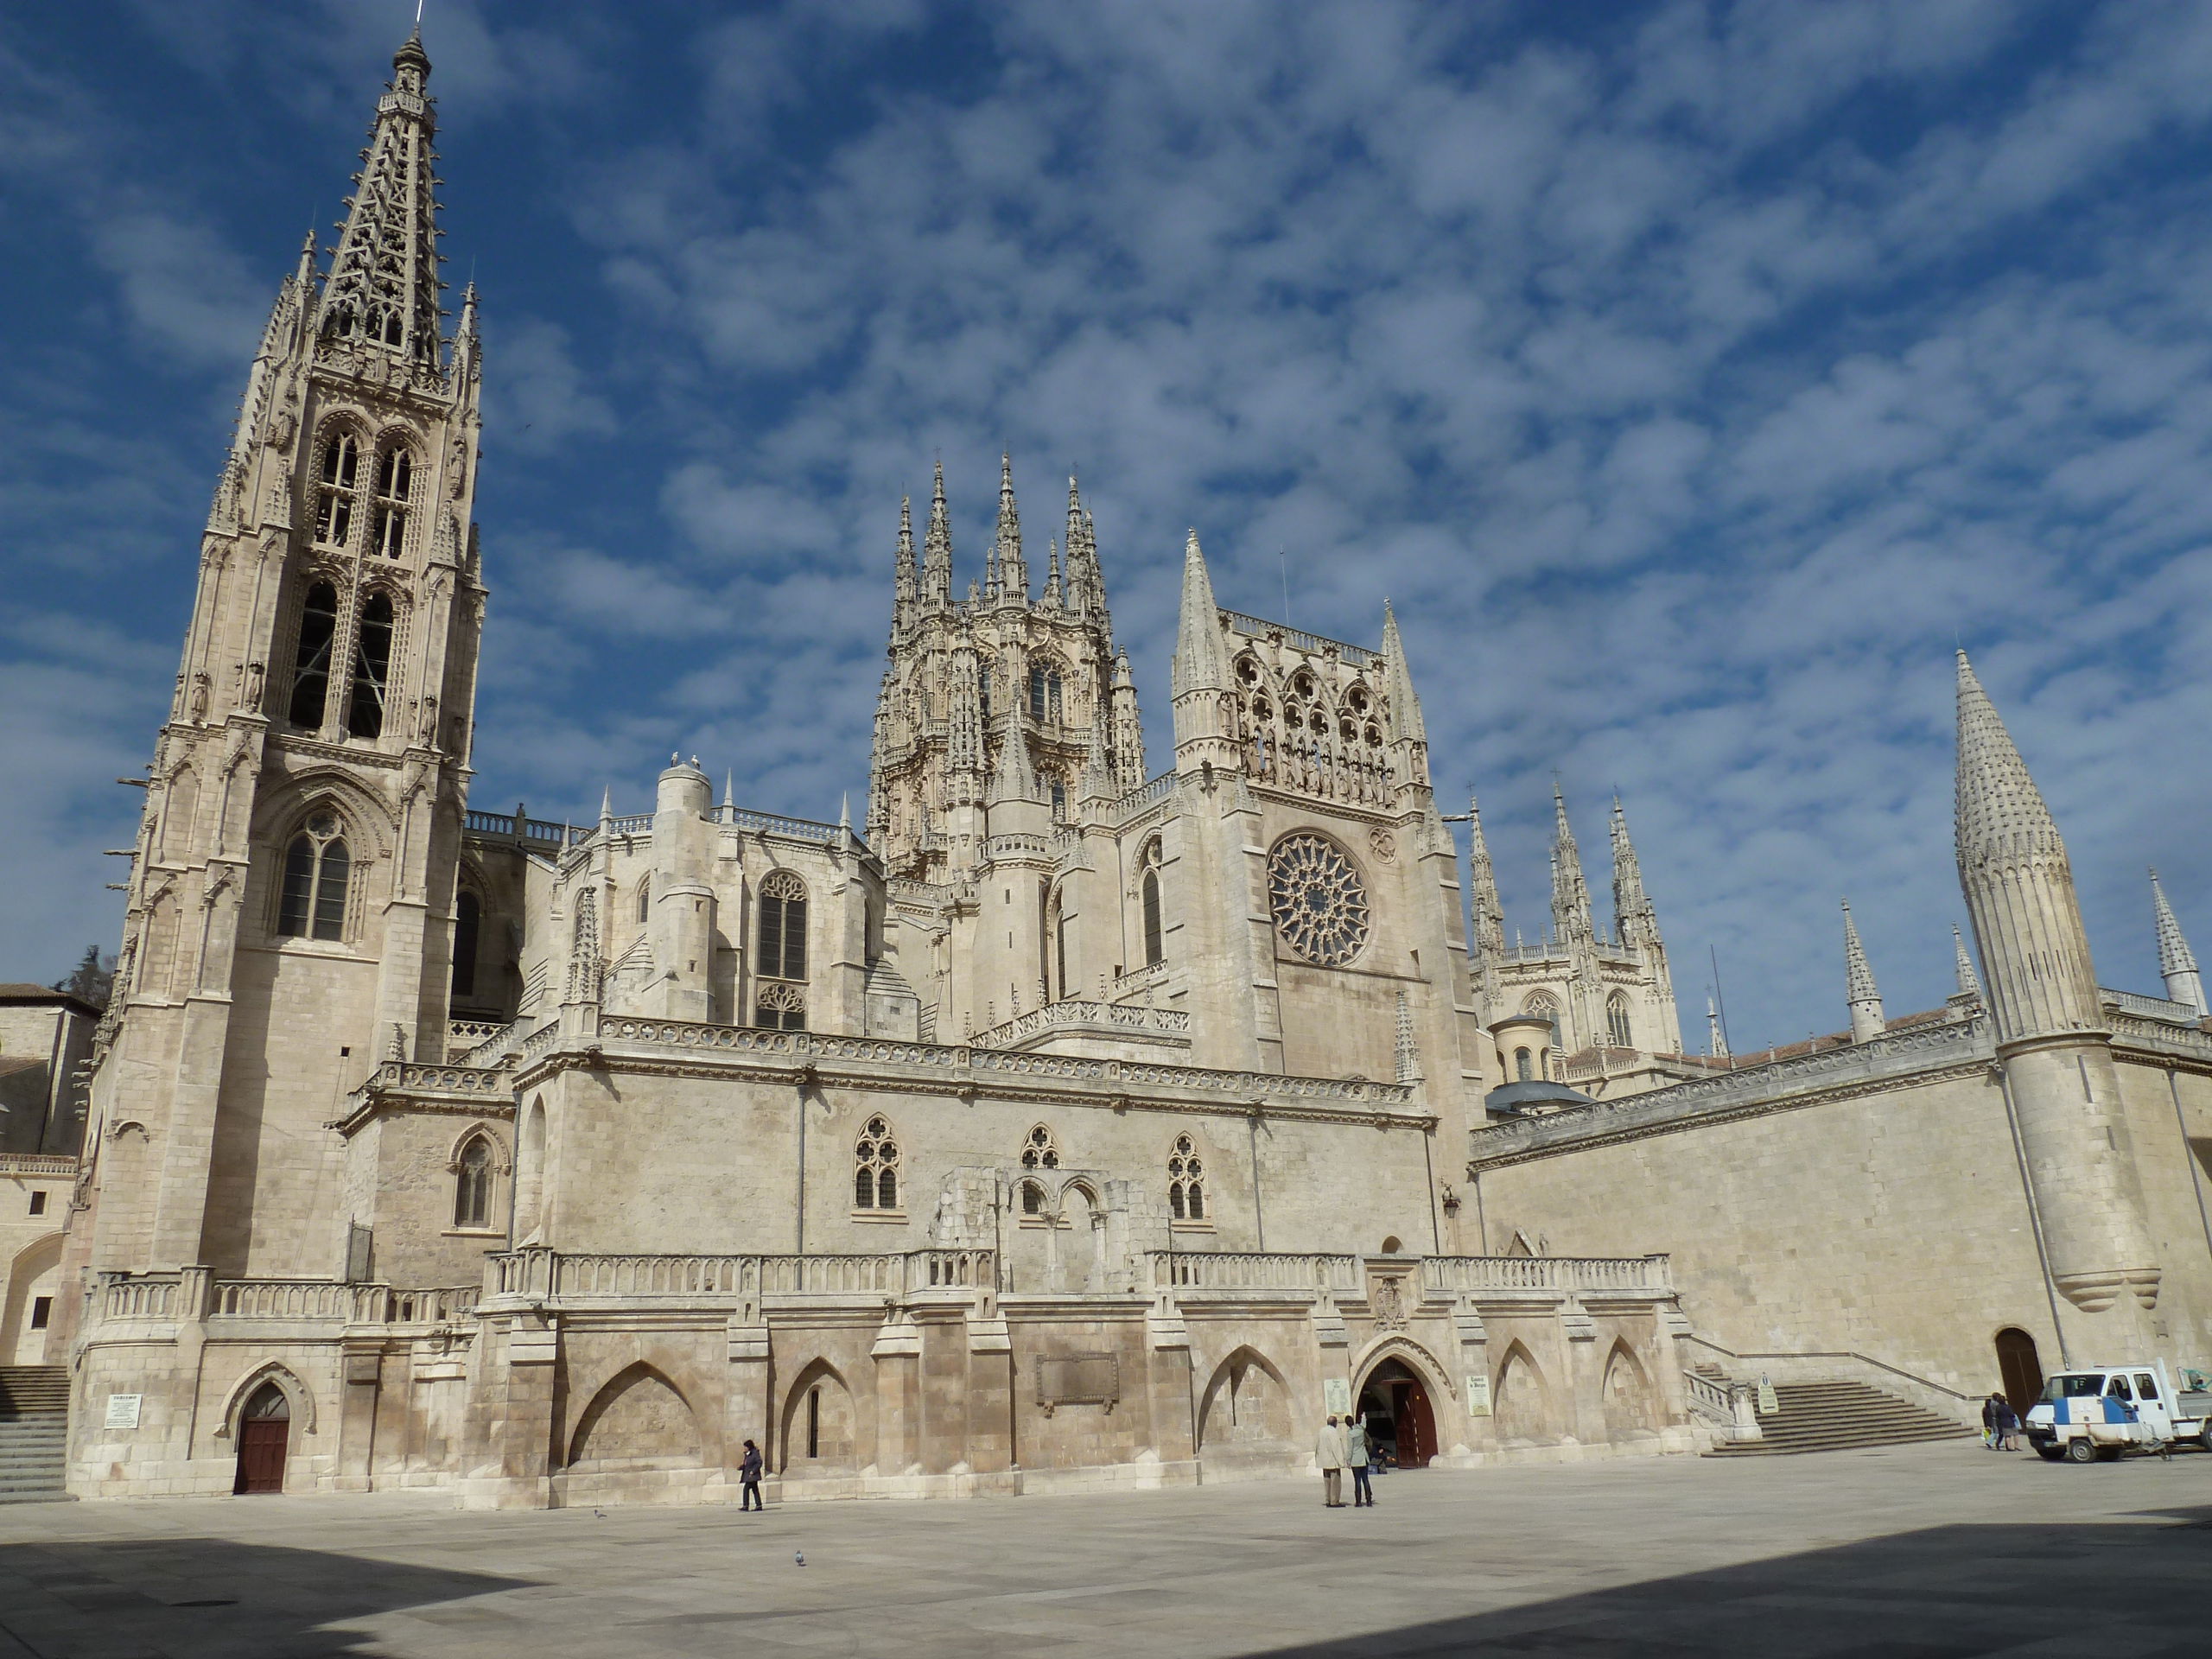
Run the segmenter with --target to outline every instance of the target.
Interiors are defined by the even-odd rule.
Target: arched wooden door
[[[274,1381],[265,1382],[252,1395],[241,1415],[233,1494],[280,1493],[283,1490],[289,1442],[289,1401]]]
[[[1411,1369],[1398,1360],[1386,1360],[1371,1372],[1360,1389],[1358,1411],[1368,1418],[1371,1437],[1390,1442],[1396,1466],[1402,1469],[1425,1468],[1439,1450],[1432,1407],[1424,1384]]]
[[[1995,1342],[2002,1391],[2015,1410],[2024,1418],[2026,1411],[2040,1396],[2044,1381],[2036,1343],[2031,1333],[2015,1327],[2008,1327],[1998,1332]]]

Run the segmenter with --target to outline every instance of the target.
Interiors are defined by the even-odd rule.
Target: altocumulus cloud
[[[558,816],[641,800],[660,755],[694,751],[758,803],[824,817],[862,787],[898,502],[944,456],[965,581],[987,538],[1001,448],[1013,452],[1031,537],[1052,533],[1069,467],[1081,468],[1162,764],[1176,566],[1185,525],[1198,527],[1224,601],[1371,641],[1389,594],[1406,627],[1446,797],[1480,790],[1514,924],[1540,928],[1553,774],[1594,854],[1610,790],[1625,798],[1690,1011],[1718,950],[1738,1045],[1837,1026],[1843,995],[1835,899],[1848,892],[1892,1009],[1931,1005],[1948,987],[1949,651],[1969,645],[2067,830],[2107,982],[2155,989],[2144,862],[2212,947],[2202,727],[2212,709],[2212,397],[2202,298],[2212,276],[2212,10],[2158,3],[1313,4],[925,5],[499,8],[442,0],[429,36],[445,120],[449,274],[484,289],[493,391],[482,516],[494,601],[484,678],[480,795]],[[128,837],[132,802],[100,781],[144,756],[188,598],[195,531],[257,311],[309,218],[328,220],[405,6],[144,6],[126,48],[60,10],[21,16],[0,54],[6,231],[41,258],[10,263],[0,510],[26,623],[0,634],[11,776],[0,975],[49,977],[115,923],[96,849]]]

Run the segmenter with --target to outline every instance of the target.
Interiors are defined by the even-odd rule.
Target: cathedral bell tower
[[[318,273],[313,236],[279,293],[249,378],[201,546],[197,591],[172,709],[159,735],[132,872],[116,992],[95,1086],[109,1137],[93,1266],[107,1269],[211,1265],[219,1274],[344,1274],[363,1249],[345,1214],[334,1110],[381,1060],[442,1058],[455,887],[483,601],[473,515],[481,365],[472,289],[450,341],[442,335],[429,61],[417,36],[397,53],[327,276]]]

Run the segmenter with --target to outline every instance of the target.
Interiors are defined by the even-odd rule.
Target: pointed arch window
[[[1613,1047],[1633,1048],[1631,1021],[1628,1001],[1624,995],[1616,992],[1609,997],[1606,1006],[1606,1016],[1609,1039]]]
[[[1160,878],[1161,849],[1157,838],[1147,843],[1142,856],[1143,868],[1140,881],[1144,957],[1145,966],[1155,965],[1162,961],[1164,953]]]
[[[287,846],[279,899],[278,931],[280,935],[334,941],[343,938],[351,869],[350,855],[342,835],[342,825],[335,814],[325,811],[313,815]]]
[[[350,537],[359,475],[359,446],[353,433],[340,429],[331,434],[326,441],[319,480],[315,531],[315,541],[326,546],[344,547]]]
[[[1055,1139],[1049,1127],[1040,1124],[1033,1128],[1023,1147],[1020,1160],[1021,1168],[1031,1171],[1058,1169],[1060,1161]],[[1042,1213],[1045,1192],[1040,1183],[1030,1179],[1023,1182],[1021,1191],[1022,1214],[1028,1215]]]
[[[755,996],[755,1026],[769,1029],[803,1030],[806,1028],[805,996],[802,987],[787,983],[770,983],[760,986]]]
[[[1064,690],[1062,677],[1053,668],[1045,663],[1035,663],[1030,668],[1028,692],[1028,709],[1031,718],[1039,723],[1062,718]]]
[[[374,550],[383,556],[397,560],[403,555],[414,466],[411,452],[404,446],[395,446],[385,451],[378,461],[375,493]]]
[[[1041,1182],[1034,1179],[1024,1179],[1020,1184],[1019,1192],[1020,1215],[1027,1218],[1044,1215],[1046,1205],[1046,1192]]]
[[[302,607],[289,715],[291,725],[307,729],[319,729],[323,723],[337,620],[337,599],[334,587],[326,581],[310,585]]]
[[[486,1230],[491,1226],[492,1192],[494,1161],[490,1144],[485,1135],[472,1136],[462,1149],[454,1166],[455,1189],[454,1226],[461,1230]]]
[[[1207,1217],[1204,1165],[1190,1135],[1177,1135],[1168,1160],[1169,1205],[1173,1220],[1204,1221]]]
[[[356,631],[347,721],[348,734],[357,738],[373,739],[382,735],[386,713],[388,684],[395,621],[394,604],[388,594],[372,593],[362,607]]]
[[[642,925],[650,920],[651,886],[651,877],[649,873],[640,877],[637,901],[637,921]]]
[[[869,1119],[855,1145],[855,1208],[861,1210],[896,1211],[899,1207],[900,1152],[887,1119],[878,1116]]]
[[[772,871],[760,882],[758,912],[757,973],[763,977],[799,980],[806,978],[807,894],[804,880],[789,871]]]
[[[451,995],[454,1000],[474,995],[477,959],[480,934],[481,903],[476,893],[464,888],[456,898],[453,941]]]

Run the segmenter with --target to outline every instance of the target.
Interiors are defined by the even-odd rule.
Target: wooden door
[[[2017,1413],[2024,1418],[2029,1408],[2040,1397],[2044,1381],[2036,1343],[2030,1332],[2009,1327],[1999,1332],[1995,1342],[2002,1391]]]
[[[1392,1413],[1397,1440],[1396,1453],[1399,1467],[1406,1469],[1425,1468],[1438,1450],[1432,1408],[1424,1388],[1417,1380],[1393,1382],[1391,1388],[1393,1401]]]
[[[282,1493],[289,1442],[289,1402],[275,1382],[264,1383],[249,1402],[240,1419],[234,1494]]]

